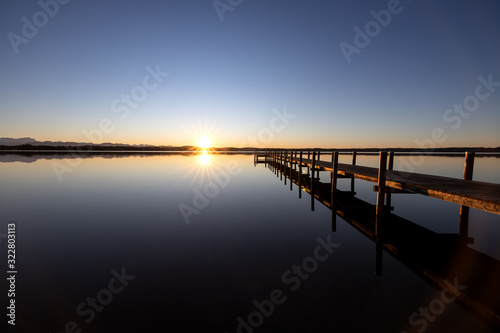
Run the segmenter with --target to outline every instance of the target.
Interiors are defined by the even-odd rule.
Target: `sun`
[[[211,140],[207,136],[203,136],[198,139],[198,147],[202,149],[207,149],[211,148]]]

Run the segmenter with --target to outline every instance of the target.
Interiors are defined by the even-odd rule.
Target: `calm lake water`
[[[292,190],[267,166],[253,163],[253,155],[235,154],[205,155],[179,154],[94,155],[83,158],[72,158],[66,155],[26,155],[4,154],[0,156],[0,231],[4,237],[12,220],[16,225],[16,327],[11,332],[102,332],[341,332],[496,332],[476,316],[426,281],[395,257],[384,252],[382,275],[374,275],[375,244],[352,226],[337,216],[336,232],[332,232],[332,211],[317,201],[312,212],[310,196],[292,184]],[[458,234],[459,206],[422,195],[392,195],[393,213],[438,233]],[[500,261],[500,216],[471,209],[469,235],[475,242],[468,247]],[[462,178],[464,157],[414,156],[414,171]],[[474,180],[500,183],[500,157],[475,157]],[[376,200],[373,184],[356,180],[357,197],[373,204]],[[378,166],[378,156],[358,155],[357,165]],[[3,236],[0,246],[2,253],[2,276],[6,276],[7,241]],[[499,292],[500,281],[486,285],[484,293]],[[396,157],[395,168],[407,170],[403,157]],[[350,180],[341,179],[338,188],[349,189]],[[340,162],[350,163],[350,155],[341,155]],[[320,179],[328,183],[330,174],[323,172]],[[2,293],[9,289],[5,283]]]

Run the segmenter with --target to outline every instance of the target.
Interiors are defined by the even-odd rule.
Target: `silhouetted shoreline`
[[[194,146],[167,146],[143,146],[139,147],[135,146],[105,146],[99,145],[77,146],[50,146],[25,144],[25,145],[10,146],[0,145],[0,152],[23,151],[38,152],[42,153],[47,151],[52,152],[76,154],[108,152],[119,153],[123,152],[127,153],[136,152],[154,153],[165,152],[198,152],[202,149]],[[329,152],[333,150],[340,152],[349,152],[356,151],[359,153],[377,153],[381,151],[392,151],[398,153],[411,153],[434,154],[438,153],[449,154],[465,153],[467,151],[479,153],[500,153],[500,147],[457,147],[435,148],[334,148],[317,148],[313,147],[303,148],[293,148],[271,147],[266,148],[256,147],[246,147],[242,148],[230,147],[217,147],[206,150],[212,152],[250,152],[276,149],[293,150],[314,150],[324,152]]]

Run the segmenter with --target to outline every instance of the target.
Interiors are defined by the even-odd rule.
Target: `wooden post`
[[[332,152],[332,163],[331,182],[331,198],[332,208],[334,203],[337,186],[337,182],[338,162],[338,152],[334,151],[336,152]]]
[[[318,163],[320,160],[321,155],[321,151],[319,149],[317,153],[317,157],[316,159]],[[320,177],[320,172],[318,167],[317,173],[316,171],[317,176],[318,180]]]
[[[276,175],[276,150],[273,150],[273,162],[274,172]]]
[[[303,158],[303,154],[302,150],[300,150],[299,155],[299,161],[298,166],[300,174],[302,174],[302,166]]]
[[[298,178],[299,176],[298,182],[299,194],[299,198],[303,197],[302,196],[301,182],[302,176],[302,165],[303,153],[301,149],[299,159],[299,165]]]
[[[388,155],[388,170],[393,170],[394,162],[394,152],[392,151],[390,151]],[[391,203],[391,193],[387,192],[389,193],[386,193],[386,206],[389,212],[392,210]]]
[[[278,174],[278,163],[277,165],[278,157],[278,152],[276,149],[274,152],[274,162],[275,172],[277,176],[278,177],[279,177]]]
[[[331,183],[331,199],[332,221],[332,232],[336,232],[336,207],[335,203],[336,195],[337,183],[338,161],[338,152],[334,151],[336,152],[332,152],[332,162]]]
[[[311,175],[312,173],[311,180],[311,185],[314,181],[315,171],[315,161],[316,153],[313,149],[312,158],[312,163],[311,172],[312,170]]]
[[[280,175],[280,181],[284,180],[283,179],[282,176],[283,178],[283,150],[280,150],[280,173],[279,171]]]
[[[285,173],[284,181],[284,185],[287,185],[286,169],[287,165],[287,152],[285,149],[284,153],[284,157],[283,166],[284,164],[283,170],[284,175]]]
[[[351,179],[351,192],[354,196],[355,192],[355,180],[354,175]],[[353,151],[352,156],[352,165],[356,165],[356,151]]]
[[[375,237],[379,238],[383,232],[383,226],[382,226],[384,210],[385,192],[384,194],[385,188],[386,177],[387,161],[387,152],[381,151],[380,154],[379,166],[378,179],[378,188],[376,210]]]
[[[277,149],[275,152],[275,169],[277,177],[279,177],[278,166],[279,151]]]
[[[311,211],[313,211],[315,210],[314,203],[314,177],[315,161],[316,153],[314,149],[313,151],[312,158],[311,177]]]
[[[310,173],[310,169],[308,165],[307,167],[307,171],[308,177]],[[310,152],[308,149],[308,156],[307,158],[309,161],[310,157]]]
[[[475,153],[473,152],[466,152],[465,160],[464,171],[463,179],[466,180],[472,180],[473,176],[474,161]]]
[[[294,152],[292,151],[290,155],[290,171],[289,175],[290,177],[290,191],[292,191],[293,190],[292,185],[293,187],[292,174],[293,160],[293,156]]]
[[[469,223],[469,215],[470,209],[468,206],[460,205],[459,232],[459,236],[463,239],[467,239],[468,235]],[[475,153],[473,152],[466,152],[463,179],[466,180],[472,180],[473,176],[474,159]]]
[[[331,154],[331,162],[333,166],[334,160],[334,155],[335,151],[332,151]],[[333,173],[331,173],[330,182],[332,182],[333,176],[332,178]]]

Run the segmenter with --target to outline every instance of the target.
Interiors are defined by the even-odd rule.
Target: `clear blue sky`
[[[211,0],[99,1],[72,0],[59,6],[57,13],[45,14],[37,1],[3,0],[0,5],[0,137],[32,137],[39,140],[88,141],[82,131],[98,130],[104,142],[186,145],[195,144],[198,136],[205,132],[219,146],[245,145],[249,137],[255,137],[259,146],[320,147],[415,147],[423,140],[431,140],[438,146],[500,146],[500,83],[478,88],[480,75],[487,81],[500,82],[500,4],[497,0],[457,1],[403,0],[396,6],[397,1],[363,1],[247,0],[218,2],[232,9],[218,15]],[[344,42],[356,48],[354,27],[364,30],[368,23],[370,43],[358,38],[358,53],[352,53],[348,63],[340,45]],[[393,11],[389,22],[378,23],[370,12],[389,9]],[[295,117],[284,122],[273,120],[276,112],[284,110]],[[119,99],[133,91],[139,99],[128,106]],[[468,101],[473,112],[447,110]],[[148,77],[148,68],[164,72],[158,82]],[[109,124],[99,131],[99,122],[107,117]],[[42,0],[51,11],[56,0]],[[28,28],[35,21],[39,26],[36,34]],[[439,135],[433,138],[431,132],[438,127]]]

